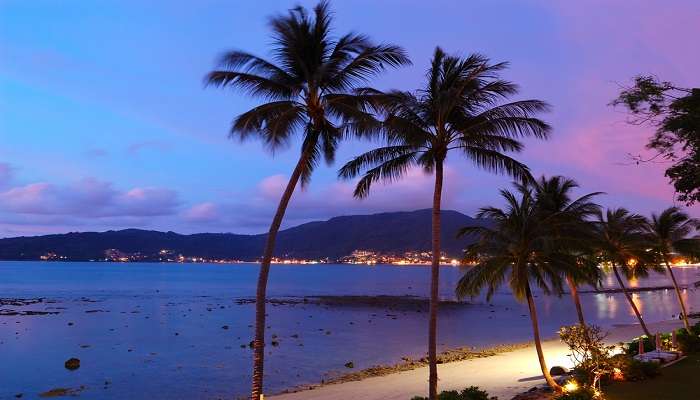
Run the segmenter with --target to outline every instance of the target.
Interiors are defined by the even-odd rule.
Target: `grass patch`
[[[616,383],[604,389],[608,400],[685,400],[693,397],[692,393],[697,390],[697,380],[700,375],[700,354],[696,353],[683,360],[676,364],[661,370],[662,375],[654,379],[645,381]]]

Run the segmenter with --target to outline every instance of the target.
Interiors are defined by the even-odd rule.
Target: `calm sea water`
[[[235,265],[2,262],[0,266],[0,298],[44,298],[44,302],[22,307],[4,305],[4,309],[51,311],[59,314],[28,316],[0,316],[0,399],[10,399],[22,392],[24,398],[38,398],[39,393],[55,388],[82,388],[81,397],[93,399],[211,399],[243,397],[248,390],[252,351],[246,346],[252,338],[253,304],[238,304],[236,300],[253,296],[258,266],[250,263]],[[266,388],[271,393],[300,384],[317,382],[347,370],[343,365],[351,360],[357,370],[379,363],[394,363],[404,356],[422,357],[427,339],[426,313],[415,310],[392,310],[368,306],[335,307],[307,304],[269,306],[268,344],[274,334],[279,346],[268,346]],[[271,298],[319,295],[428,295],[429,267],[420,266],[364,266],[336,265],[290,266],[278,265],[272,267],[269,288]],[[467,306],[443,310],[440,316],[439,339],[440,347],[483,346],[529,340],[531,333],[526,307],[514,301],[505,288],[489,302],[479,299]],[[633,314],[621,294],[582,294],[584,309],[590,322],[606,327],[636,322]],[[537,296],[542,332],[551,337],[561,325],[575,323],[575,311],[568,297]],[[677,302],[673,290],[636,293],[635,298],[648,322],[666,320],[677,314]],[[441,296],[453,299],[453,289],[462,272],[457,267],[442,267]],[[700,280],[700,268],[678,268],[679,283],[688,284]],[[658,275],[630,284],[638,286],[660,286],[670,284],[666,275]],[[700,296],[693,288],[683,291],[692,311],[700,310]],[[81,359],[81,367],[74,371],[65,370],[64,361],[72,357]],[[615,287],[612,277],[606,278],[606,286]]]

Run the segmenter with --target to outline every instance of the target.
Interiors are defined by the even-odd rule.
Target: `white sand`
[[[544,382],[538,362],[534,346],[521,349],[489,357],[462,361],[438,365],[439,383],[439,390],[459,390],[472,385],[478,386],[501,400],[508,400],[515,395]],[[276,400],[409,400],[414,396],[420,395],[425,396],[427,392],[428,367],[423,367],[413,370],[356,381],[319,387],[315,389],[269,397]],[[567,347],[558,340],[550,340],[543,344],[548,367],[556,365],[571,367]],[[606,341],[614,344],[642,335],[641,329],[637,324],[612,328]],[[683,325],[680,321],[674,320],[647,325],[651,332],[669,332]]]

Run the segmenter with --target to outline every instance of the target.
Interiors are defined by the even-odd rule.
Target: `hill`
[[[134,229],[127,229],[117,231],[73,233],[0,239],[0,260],[34,260],[51,253],[69,260],[90,260],[105,259],[105,250],[114,249],[123,254],[139,254],[145,259],[154,259],[162,249],[168,249],[174,254],[215,259],[255,260],[261,255],[266,234],[248,235],[225,233],[205,233],[185,235],[172,232],[164,232]],[[371,250],[388,254],[400,254],[407,251],[430,251],[431,211],[426,209],[409,212],[392,212],[367,215],[340,216],[324,221],[311,222],[280,231],[277,242],[276,256],[310,259],[326,258],[333,260],[349,255],[355,250]],[[467,225],[484,223],[456,211],[444,210],[442,216],[443,251],[453,257],[459,256],[467,241],[455,238],[458,229]]]

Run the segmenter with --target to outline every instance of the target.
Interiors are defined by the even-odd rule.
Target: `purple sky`
[[[265,19],[298,3],[287,1],[48,1],[0,0],[0,236],[9,236],[133,227],[184,232],[214,231],[256,233],[265,230],[297,153],[297,144],[273,157],[257,142],[240,143],[226,139],[230,120],[256,102],[229,91],[203,88],[202,79],[220,53],[233,47],[266,56],[269,35]],[[373,84],[380,88],[415,89],[420,83],[435,44],[460,55],[479,51],[494,60],[512,62],[505,76],[522,86],[520,98],[539,98],[553,104],[554,110],[543,117],[554,126],[554,137],[548,142],[528,141],[526,151],[518,156],[537,174],[563,174],[579,180],[583,191],[605,191],[601,203],[647,213],[673,204],[673,191],[662,174],[666,164],[626,165],[626,153],[641,153],[650,129],[626,125],[626,114],[607,105],[623,84],[636,74],[654,74],[683,86],[699,86],[700,1],[482,1],[356,0],[333,2],[336,32],[360,31],[376,40],[404,45],[415,65],[385,74]],[[319,168],[308,190],[294,197],[284,226],[338,215],[430,207],[432,180],[415,170],[403,182],[375,190],[367,201],[352,200],[352,183],[335,181],[338,166],[370,146],[365,143],[344,143],[333,166]],[[447,162],[445,207],[470,214],[483,205],[499,204],[498,189],[508,184],[508,179],[479,172],[455,154]],[[689,211],[700,217],[696,206]]]

